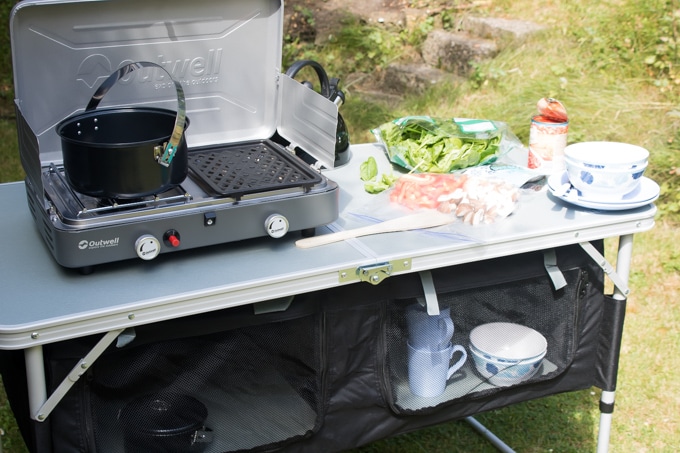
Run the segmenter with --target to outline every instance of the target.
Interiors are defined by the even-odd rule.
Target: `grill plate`
[[[189,168],[200,184],[214,196],[231,196],[237,199],[243,195],[297,187],[308,189],[322,182],[321,176],[302,161],[272,142],[263,141],[259,142],[231,145],[214,149],[191,151],[189,155]]]

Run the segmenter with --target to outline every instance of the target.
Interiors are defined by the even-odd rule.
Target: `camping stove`
[[[338,210],[338,185],[271,140],[259,142],[192,151],[189,156],[189,175],[181,185],[157,195],[131,200],[100,199],[77,193],[67,184],[62,165],[51,165],[43,170],[44,204],[39,203],[40,198],[27,180],[29,206],[41,234],[57,262],[66,267],[86,269],[92,265],[134,258],[150,261],[160,254],[258,237],[282,238],[294,230],[310,235],[314,233],[314,228],[335,221]]]
[[[334,100],[281,72],[283,37],[283,0],[201,0],[197,3],[178,0],[80,0],[24,0],[13,9],[11,33],[19,149],[26,176],[27,202],[40,232],[56,261],[65,267],[80,268],[134,258],[150,261],[162,254],[260,237],[281,238],[294,232],[313,234],[314,228],[334,221],[338,215],[338,187],[317,169],[334,167],[338,111]],[[192,125],[185,129],[188,160],[187,176],[180,184],[159,185],[158,194],[131,199],[98,199],[77,192],[78,185],[71,184],[57,125],[88,110],[98,87],[131,62],[146,62],[118,79],[97,110],[157,108],[185,112]],[[103,170],[116,177],[126,173],[110,166]],[[132,165],[130,176],[142,170]],[[180,84],[185,102],[178,97]],[[116,197],[117,192],[101,192]]]

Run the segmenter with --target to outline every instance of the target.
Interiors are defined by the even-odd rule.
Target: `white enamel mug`
[[[416,348],[409,343],[408,346],[408,361],[409,385],[413,394],[424,397],[434,397],[442,394],[445,390],[448,381],[453,375],[457,371],[463,366],[467,358],[467,353],[464,347],[460,345],[453,345],[449,343],[447,347],[439,350],[422,349]],[[457,352],[462,355],[455,364],[449,365]]]

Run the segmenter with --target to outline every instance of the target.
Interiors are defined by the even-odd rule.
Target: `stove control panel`
[[[136,240],[135,245],[136,252],[139,257],[144,260],[151,260],[155,258],[159,255],[161,248],[161,243],[157,238],[150,234],[146,234],[141,236]]]
[[[273,238],[281,238],[287,233],[289,229],[289,225],[288,221],[284,215],[278,214],[272,214],[266,219],[265,224],[265,228],[268,234]]]

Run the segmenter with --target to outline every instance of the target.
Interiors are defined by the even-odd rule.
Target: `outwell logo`
[[[204,55],[198,55],[187,58],[172,59],[162,54],[157,55],[152,61],[166,69],[174,78],[186,86],[211,84],[219,82],[223,48],[212,48],[206,50]],[[85,58],[77,68],[76,79],[91,88],[97,85],[119,68],[133,62],[133,60],[124,60],[117,64],[111,61],[107,56],[100,54],[93,54]],[[167,74],[158,68],[151,68],[132,72],[118,82],[122,84],[129,84],[134,82],[143,83],[152,83],[156,89],[169,88],[175,87],[168,79]]]
[[[78,243],[78,247],[80,250],[93,249],[97,249],[113,247],[117,247],[119,244],[119,237],[116,237],[115,239],[92,241],[83,240]]]

